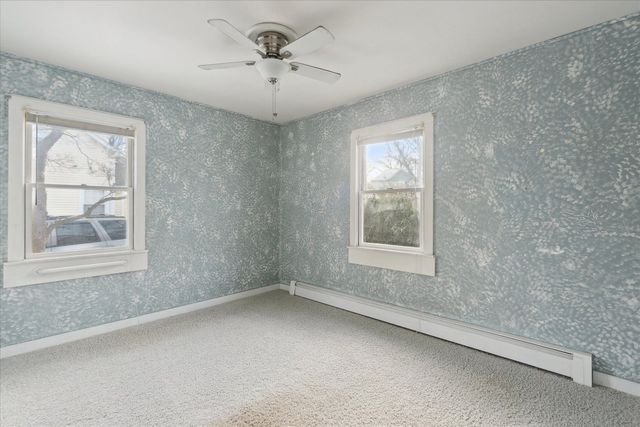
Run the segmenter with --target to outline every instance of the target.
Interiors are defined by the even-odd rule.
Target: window
[[[67,247],[76,248],[85,244],[100,242],[100,238],[94,228],[89,222],[74,222],[59,226],[55,228],[55,245],[47,246],[47,250],[53,247]]]
[[[144,239],[144,160],[145,126],[141,120],[13,95],[9,102],[9,234],[8,260],[4,265],[4,286],[18,286],[146,269],[147,261]]]
[[[428,275],[435,275],[435,260],[433,249],[433,115],[428,113],[353,131],[351,139],[351,227],[349,253],[349,262],[358,264]]]
[[[98,221],[109,237],[111,241],[126,240],[127,236],[126,229],[126,222],[123,220],[119,220],[100,220]]]
[[[83,212],[92,209],[91,214],[93,216],[100,215],[104,215],[107,210],[107,207],[112,207],[113,202],[107,202],[97,203],[107,196],[107,192],[104,190],[88,190],[83,193],[83,203],[82,210]]]

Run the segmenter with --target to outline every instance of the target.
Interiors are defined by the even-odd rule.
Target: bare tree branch
[[[401,169],[409,173],[415,180],[419,179],[416,175],[418,158],[415,157],[415,153],[419,152],[419,145],[415,138],[399,141],[395,141],[391,144],[388,145],[386,155],[382,162],[388,169]]]
[[[104,197],[96,202],[90,206],[81,214],[73,216],[66,217],[55,221],[47,226],[48,234],[49,234],[56,228],[61,226],[75,221],[90,216],[93,211],[99,206],[110,201],[124,200],[127,196],[110,196],[114,193],[110,193],[110,195]]]

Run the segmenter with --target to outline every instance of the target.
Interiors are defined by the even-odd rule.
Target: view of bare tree
[[[415,137],[394,140],[385,143],[385,154],[370,166],[380,171],[399,171],[406,172],[399,181],[394,181],[396,174],[390,174],[386,176],[389,182],[382,181],[377,184],[383,189],[391,188],[391,191],[378,192],[367,196],[364,201],[364,242],[413,247],[420,246],[419,235],[419,199],[417,193],[411,188],[419,184],[421,180],[420,154],[422,141],[420,137]],[[397,184],[408,191],[397,191]]]
[[[400,169],[405,171],[411,175],[416,182],[420,177],[417,176],[421,140],[418,138],[406,138],[408,139],[395,140],[390,143],[386,144],[386,155],[381,159],[381,163],[386,167],[390,169]]]
[[[77,136],[58,127],[51,127],[49,134],[36,140],[35,183],[44,183],[47,166],[59,166],[64,167],[69,161],[63,158],[57,158],[49,155],[53,147],[64,136],[73,139],[78,150],[86,159],[89,172],[102,174],[106,177],[108,185],[123,185],[126,181],[126,157],[116,155],[115,174],[111,165],[96,161],[83,152]],[[36,185],[35,202],[33,213],[32,240],[32,251],[36,253],[44,251],[51,232],[56,228],[80,219],[88,217],[100,206],[110,201],[121,200],[127,196],[115,196],[113,192],[110,192],[94,203],[87,207],[81,214],[57,219],[48,224],[47,197],[47,189]],[[124,137],[111,135],[106,149],[118,152],[124,144]]]

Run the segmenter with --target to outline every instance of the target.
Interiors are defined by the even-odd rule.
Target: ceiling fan
[[[299,37],[293,29],[281,24],[270,22],[256,24],[244,34],[224,19],[211,19],[207,22],[241,45],[252,50],[260,56],[255,60],[251,60],[221,63],[198,65],[202,70],[214,70],[255,66],[258,71],[265,81],[272,86],[272,113],[274,120],[277,116],[276,95],[279,88],[279,84],[284,75],[290,72],[326,83],[335,83],[342,77],[340,73],[297,62],[289,62],[288,60],[313,52],[334,40],[334,36],[325,28],[321,26]]]

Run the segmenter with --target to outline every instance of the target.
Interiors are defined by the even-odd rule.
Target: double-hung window
[[[427,113],[353,131],[351,139],[351,227],[349,253],[349,262],[359,264],[427,275],[435,275],[435,258],[433,252],[433,114]]]
[[[8,214],[9,220],[7,261],[4,265],[4,287],[17,286],[146,269],[147,257],[144,241],[144,158],[145,126],[141,120],[13,95],[9,101],[9,199]]]

